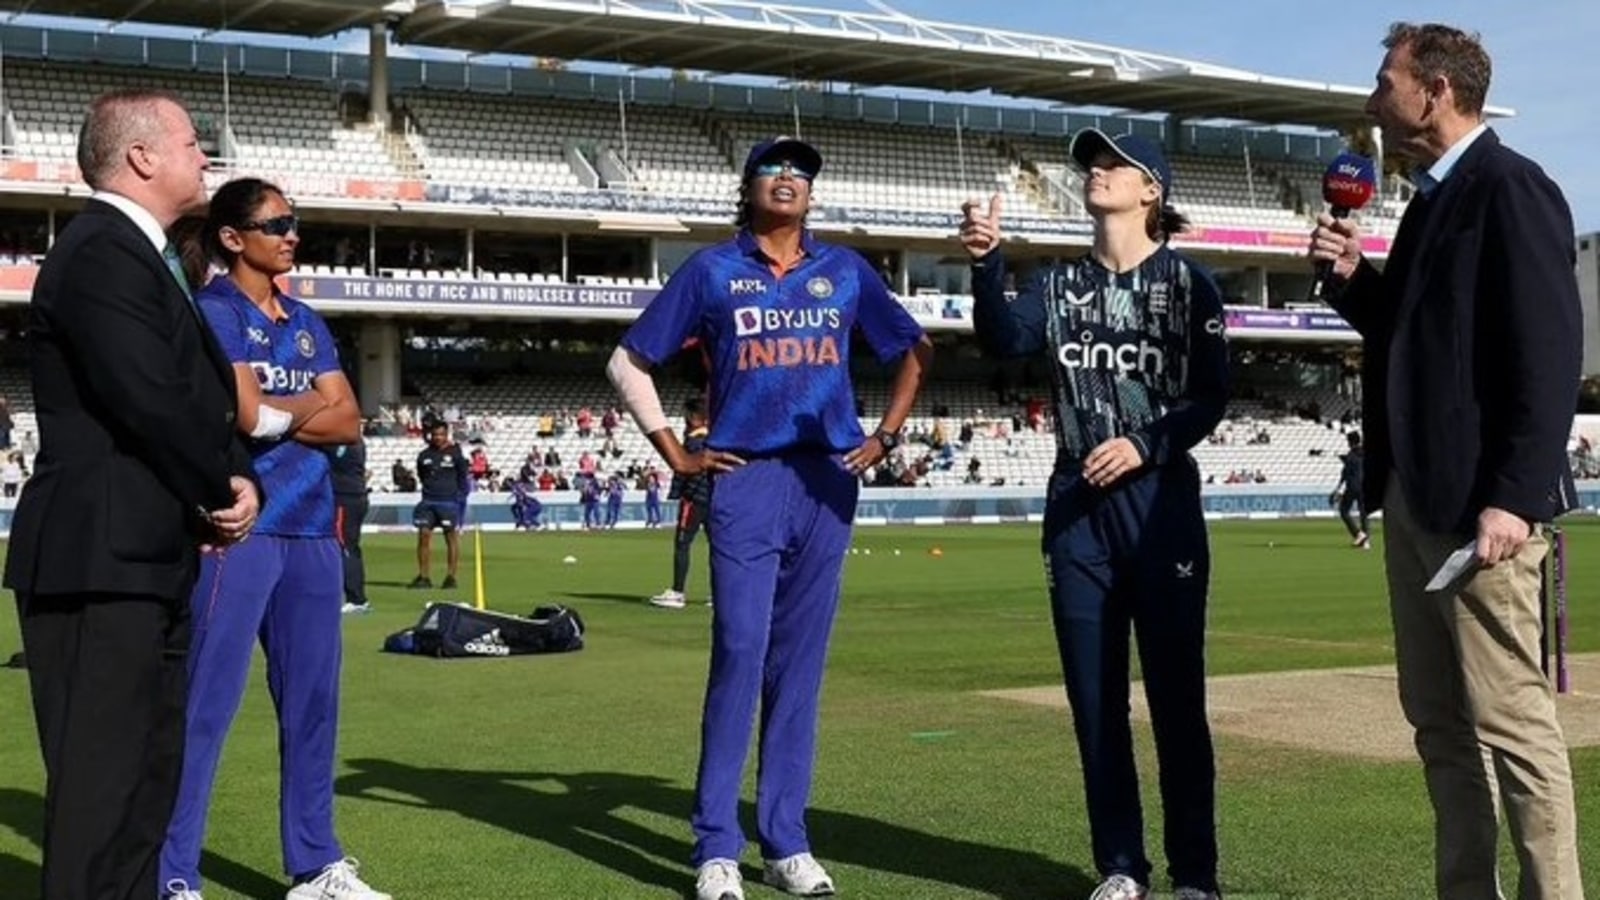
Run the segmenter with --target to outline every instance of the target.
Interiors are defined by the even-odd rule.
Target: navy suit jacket
[[[1576,408],[1582,365],[1582,316],[1575,271],[1575,233],[1569,208],[1560,191],[1536,164],[1502,145],[1492,129],[1477,137],[1431,197],[1414,199],[1402,221],[1383,272],[1364,261],[1331,303],[1365,338],[1363,418],[1367,450],[1364,496],[1373,507],[1381,506],[1389,479],[1397,476],[1413,516],[1427,529],[1441,533],[1474,534],[1477,516],[1486,507],[1502,508],[1533,523],[1546,522],[1573,507],[1575,494],[1564,451]]]
[[[232,506],[231,475],[258,481],[235,422],[236,384],[233,369],[159,253],[131,219],[108,204],[91,200],[60,234],[38,273],[28,319],[30,365],[41,447],[33,477],[25,485],[13,519],[4,583],[14,590],[38,595],[129,594],[175,599],[187,597],[198,568],[198,545],[216,537],[201,512]]]

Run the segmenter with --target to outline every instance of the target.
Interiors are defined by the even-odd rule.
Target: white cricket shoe
[[[1129,876],[1117,874],[1109,877],[1090,895],[1089,900],[1147,900],[1149,893],[1148,889]]]
[[[710,860],[700,866],[698,870],[696,884],[696,900],[746,900],[742,885],[742,878],[737,861],[723,858]]]
[[[359,863],[353,858],[347,857],[327,866],[313,879],[295,886],[287,893],[286,900],[393,900],[391,895],[375,890],[358,876]]]
[[[798,854],[779,860],[765,860],[763,879],[765,883],[791,895],[808,897],[833,895],[835,891],[834,884],[823,867],[808,852]]]
[[[686,604],[685,596],[682,592],[668,589],[652,597],[647,601],[652,605],[660,608],[677,609],[684,609]]]
[[[164,900],[203,900],[201,892],[197,890],[191,890],[184,879],[172,879],[165,886],[163,896]]]

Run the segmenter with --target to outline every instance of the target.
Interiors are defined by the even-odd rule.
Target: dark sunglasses
[[[286,214],[264,220],[244,223],[235,228],[240,231],[259,231],[266,235],[284,237],[291,233],[298,233],[299,227],[299,220],[295,214]]]
[[[793,177],[809,182],[814,179],[814,174],[799,168],[787,162],[771,163],[759,165],[753,170],[756,177],[777,177],[786,172]]]

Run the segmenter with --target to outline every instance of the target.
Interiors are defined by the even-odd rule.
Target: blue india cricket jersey
[[[715,449],[753,455],[769,454],[792,448],[813,448],[842,453],[863,442],[850,375],[850,334],[857,329],[880,360],[888,363],[919,342],[923,330],[890,294],[879,277],[856,251],[816,241],[808,231],[803,235],[804,259],[779,277],[749,231],[742,231],[735,239],[700,250],[688,259],[625,335],[621,344],[656,366],[677,353],[691,336],[701,338],[710,362],[709,410],[712,427],[706,444]]]
[[[311,390],[316,377],[340,371],[334,340],[319,315],[304,304],[285,295],[279,298],[288,318],[280,323],[269,318],[227,277],[217,277],[196,296],[196,302],[230,361],[249,365],[257,375],[264,397],[293,395]],[[333,537],[334,515],[329,458],[323,449],[292,440],[247,442],[268,500],[254,529],[260,534],[293,537]]]

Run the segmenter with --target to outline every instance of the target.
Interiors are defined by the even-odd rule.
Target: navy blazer
[[[159,253],[131,218],[107,204],[91,200],[60,234],[39,272],[27,320],[31,378],[41,446],[33,476],[25,485],[14,516],[5,571],[5,586],[29,594],[133,594],[175,599],[186,597],[198,570],[198,544],[215,538],[201,511],[231,507],[230,475],[256,479],[249,454],[236,430],[236,383],[233,369]]]
[[[1329,301],[1365,339],[1363,416],[1367,450],[1364,496],[1374,508],[1382,505],[1389,477],[1397,476],[1412,514],[1425,528],[1440,533],[1475,534],[1477,517],[1486,506],[1504,509],[1533,523],[1546,522],[1573,507],[1575,496],[1565,450],[1577,404],[1582,364],[1582,315],[1576,278],[1575,228],[1561,191],[1536,164],[1506,147],[1490,129],[1471,144],[1444,182],[1428,198],[1416,197],[1405,213],[1383,272],[1363,260],[1354,276]]]

